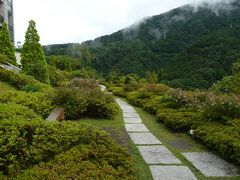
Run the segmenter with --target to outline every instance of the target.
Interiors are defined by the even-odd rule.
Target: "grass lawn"
[[[122,112],[120,112],[113,120],[99,119],[82,119],[78,120],[78,124],[90,125],[104,130],[108,132],[113,139],[119,144],[128,149],[129,153],[133,155],[132,156],[135,162],[135,167],[137,171],[136,173],[137,175],[137,179],[142,180],[151,180],[152,178],[150,170],[148,166],[143,159],[138,150],[136,146],[131,141],[126,131],[125,130]]]
[[[13,90],[17,90],[12,86],[10,85],[5,82],[0,81],[0,95],[8,91]]]

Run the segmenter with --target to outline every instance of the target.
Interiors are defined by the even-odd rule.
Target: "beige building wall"
[[[1,25],[4,21],[8,24],[11,36],[11,37],[14,43],[14,29],[13,12],[13,0],[0,0],[0,27]]]

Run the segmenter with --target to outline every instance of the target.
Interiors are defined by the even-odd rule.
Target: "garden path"
[[[149,165],[152,176],[154,180],[194,180],[198,179],[195,176],[187,166],[182,165],[182,162],[165,146],[152,134],[144,124],[140,116],[131,105],[120,99],[116,99],[116,101],[120,107],[123,113],[125,128],[128,133],[134,144],[136,144],[139,151],[146,163]],[[198,169],[201,173],[207,177],[219,177],[240,176],[240,172],[237,167],[225,161],[214,154],[207,152],[186,152],[181,154]],[[101,85],[102,91],[105,91],[106,87]]]
[[[156,137],[152,134],[142,122],[140,117],[133,107],[128,104],[120,99],[116,99],[116,101],[119,105],[122,110],[125,124],[125,128],[133,142],[136,144],[140,153],[146,162],[149,166],[154,180],[164,179],[179,180],[196,180],[196,178],[189,168],[181,165],[181,161],[174,156]]]

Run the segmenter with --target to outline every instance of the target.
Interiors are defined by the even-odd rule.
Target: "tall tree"
[[[0,54],[2,54],[6,56],[8,62],[12,64],[16,65],[16,59],[15,55],[14,46],[12,42],[10,37],[10,33],[8,29],[7,23],[5,21],[2,25],[2,27],[0,29]]]
[[[21,55],[22,71],[27,74],[32,76],[36,79],[44,83],[50,84],[46,59],[45,58],[41,44],[39,43],[40,39],[40,38],[36,29],[36,24],[32,19],[30,22],[29,20],[29,25],[27,31],[26,30],[25,40],[21,53]]]
[[[233,65],[233,74],[230,76],[226,76],[220,81],[219,81],[213,85],[212,90],[218,91],[226,93],[233,93],[240,94],[240,59],[235,63]]]

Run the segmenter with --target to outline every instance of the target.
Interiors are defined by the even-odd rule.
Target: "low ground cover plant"
[[[92,172],[100,176],[101,167],[106,177],[109,169],[111,175],[118,175],[120,178],[122,174],[127,177],[129,172],[133,172],[133,163],[131,158],[128,154],[126,150],[123,149],[118,145],[104,132],[88,126],[82,126],[75,122],[69,122],[57,123],[47,122],[40,120],[25,121],[10,119],[12,120],[0,120],[0,172],[5,175],[11,177],[15,176],[27,169],[42,162],[47,164],[35,168],[34,175],[36,172],[36,177],[45,177],[47,172],[52,175],[57,174],[57,177],[61,177],[61,174],[71,174],[71,171],[69,171],[68,166],[75,168],[79,171],[87,172],[88,168],[91,172],[91,165],[96,162],[99,162],[92,167]],[[61,172],[56,170],[61,166],[65,170]],[[55,156],[62,153],[64,153],[54,160],[52,160]],[[76,149],[69,150],[74,147],[76,147]],[[85,167],[85,163],[90,165]],[[70,150],[70,151],[65,154],[64,152]],[[86,162],[81,162],[81,159]],[[53,167],[54,171],[50,168]]]
[[[100,136],[99,138],[89,144],[82,144],[75,147],[69,150],[58,155],[52,160],[46,163],[42,163],[26,171],[16,178],[21,179],[60,179],[122,179],[136,179],[134,175],[133,160],[127,152],[114,142],[107,136]]]
[[[8,120],[15,119],[20,119],[24,120],[29,121],[33,119],[41,119],[41,116],[37,115],[34,111],[25,106],[19,105],[20,104],[8,103],[1,103],[0,106],[0,121],[10,119]]]
[[[44,118],[48,117],[48,116],[53,109],[54,107],[52,104],[52,99],[51,101],[52,95],[51,93],[47,95],[47,94],[40,92],[31,92],[17,91],[13,91],[11,92],[7,92],[0,96],[0,102],[3,103],[12,103],[20,105],[25,106],[32,110],[37,114],[41,116]]]

